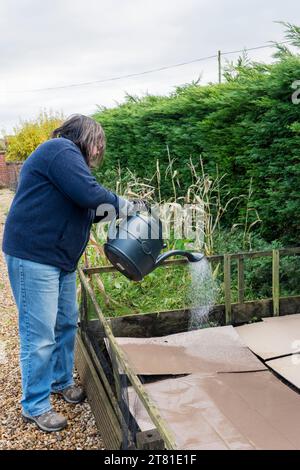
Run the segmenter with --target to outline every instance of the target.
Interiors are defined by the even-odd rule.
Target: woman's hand
[[[139,199],[130,201],[133,205],[132,210],[133,213],[137,212],[146,211],[148,212],[150,207],[149,203],[145,200],[141,199]]]
[[[117,215],[120,218],[124,218],[130,215],[134,215],[138,212],[146,211],[148,212],[150,208],[150,204],[146,201],[141,199],[133,200],[127,200],[122,197],[118,196],[118,200],[119,204]],[[116,217],[116,213],[112,205],[110,211],[108,205],[100,204],[96,211],[94,222],[107,222],[112,220]]]

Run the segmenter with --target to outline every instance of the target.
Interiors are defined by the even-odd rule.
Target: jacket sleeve
[[[114,217],[120,218],[124,218],[131,214],[134,210],[134,203],[122,197],[118,196],[118,207],[113,209],[112,205],[108,206],[105,204],[101,204],[97,207],[94,218],[93,223],[104,222],[108,222],[114,219]]]
[[[119,199],[117,195],[100,185],[92,174],[82,155],[74,149],[70,148],[66,148],[55,155],[48,168],[48,178],[63,194],[69,198],[76,204],[82,207],[96,210],[99,205],[104,204],[111,204],[118,212],[119,203]]]

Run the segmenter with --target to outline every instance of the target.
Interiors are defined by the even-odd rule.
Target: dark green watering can
[[[162,235],[162,224],[159,218],[153,214],[145,214],[137,213],[117,222],[115,218],[111,223],[108,232],[107,242],[104,245],[104,250],[107,257],[113,266],[128,278],[134,281],[140,281],[169,257],[178,255],[186,257],[191,262],[198,262],[205,256],[201,253],[196,253],[183,250],[173,250],[160,254],[161,250],[165,247]]]

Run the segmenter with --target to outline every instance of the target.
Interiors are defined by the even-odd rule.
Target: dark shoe
[[[59,431],[63,429],[67,426],[67,419],[63,416],[57,413],[53,410],[51,410],[38,416],[32,416],[28,415],[23,412],[22,417],[25,422],[34,422],[42,431],[49,432],[55,432]]]
[[[72,385],[62,390],[53,392],[62,396],[66,402],[73,404],[77,404],[82,402],[85,398],[85,393],[83,389],[82,388],[75,385]]]

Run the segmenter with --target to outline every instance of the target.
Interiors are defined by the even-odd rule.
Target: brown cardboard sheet
[[[300,352],[300,322],[298,318],[290,319],[286,317],[281,317],[279,318],[245,325],[235,328],[243,341],[252,351],[260,357],[265,360],[299,352]]]
[[[213,375],[194,374],[184,377],[167,379],[145,385],[146,389],[158,408],[173,434],[178,449],[230,449],[234,450],[251,449],[300,449],[300,395],[282,383],[270,371],[259,371],[261,372],[217,374]],[[154,427],[146,412],[132,388],[129,388],[129,396],[130,408],[142,430],[148,430]]]
[[[211,374],[217,372],[238,372],[266,370],[264,364],[252,354],[248,347],[244,344],[235,330],[232,326],[226,326],[196,330],[162,337],[150,338],[116,338],[135,372],[142,375],[165,375],[195,373]]]
[[[293,385],[299,389],[300,389],[300,354],[295,354],[288,356],[284,357],[267,361],[266,364],[272,369]]]
[[[289,314],[291,315],[275,316],[267,317],[263,317],[262,320],[267,322],[270,321],[281,321],[294,320],[298,320],[300,323],[300,314]]]

